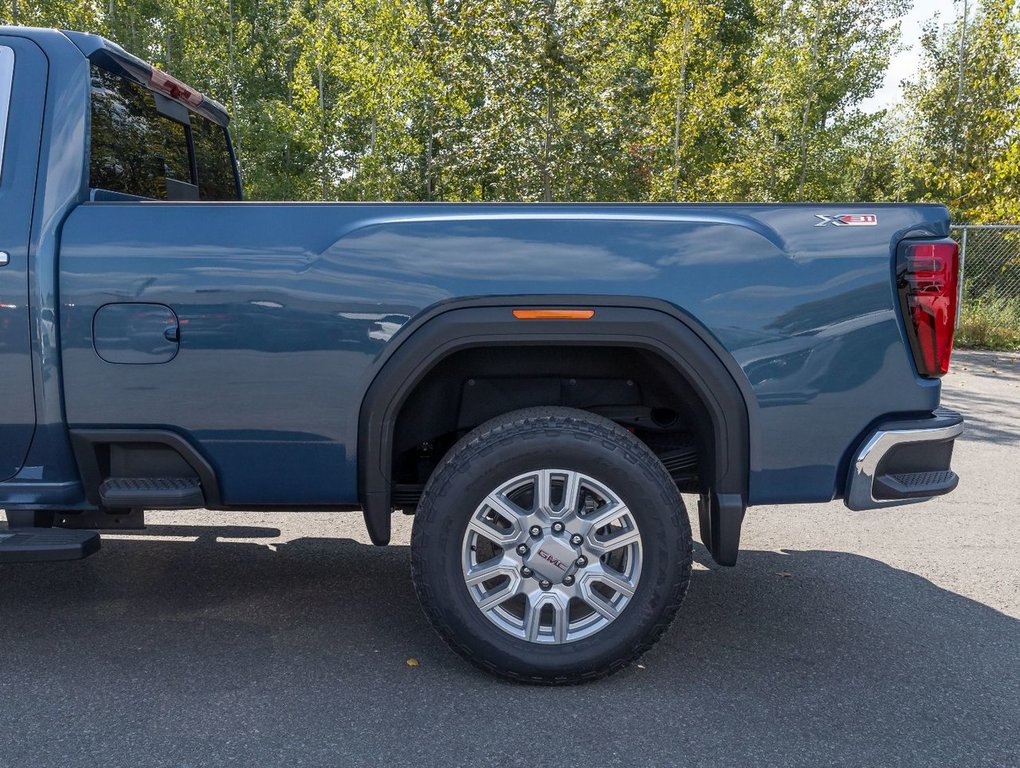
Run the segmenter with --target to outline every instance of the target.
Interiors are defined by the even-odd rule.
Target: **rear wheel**
[[[546,683],[577,683],[611,673],[638,657],[656,641],[674,616],[688,584],[691,567],[691,537],[686,513],[675,484],[655,455],[629,432],[601,416],[566,408],[536,408],[511,413],[484,424],[460,441],[428,482],[416,515],[412,540],[413,574],[417,593],[432,624],[454,649],[485,670],[513,679]]]

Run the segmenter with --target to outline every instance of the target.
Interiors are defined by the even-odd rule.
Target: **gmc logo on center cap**
[[[567,564],[551,555],[542,549],[539,549],[538,554],[540,557],[552,564],[561,570],[566,571],[568,566]]]
[[[877,225],[877,215],[873,214],[856,214],[834,215],[814,214],[820,221],[813,226],[818,227],[830,225],[839,227],[848,226],[873,226]]]

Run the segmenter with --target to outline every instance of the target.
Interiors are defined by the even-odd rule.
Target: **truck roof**
[[[124,77],[134,80],[147,88],[159,90],[165,96],[179,102],[193,111],[225,127],[229,122],[229,115],[223,105],[195,89],[180,82],[104,37],[98,35],[67,30],[60,31],[93,63]]]

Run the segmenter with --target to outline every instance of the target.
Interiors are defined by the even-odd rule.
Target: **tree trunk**
[[[681,60],[674,115],[673,150],[673,201],[678,200],[680,168],[680,137],[682,118],[683,97],[686,89],[686,73],[688,54],[688,37],[690,29],[690,17],[685,17],[681,47]]]
[[[548,60],[548,53],[553,50],[555,29],[554,25],[556,5],[556,0],[547,0],[546,39],[546,47],[545,54],[547,58],[546,65],[546,107],[542,170],[543,192],[543,201],[552,202],[552,177],[551,164],[553,131],[556,116],[551,73],[553,62]]]
[[[320,118],[320,167],[321,199],[325,200],[327,196],[327,182],[325,168],[326,144],[326,120],[324,90],[324,74],[320,55],[317,64]]]
[[[228,79],[231,96],[231,105],[232,119],[236,122],[238,115],[238,106],[236,90],[236,80],[234,38],[234,13],[233,0],[228,0]],[[239,133],[235,131],[234,136],[235,151],[240,151],[241,142]],[[115,0],[111,0],[111,8],[114,1]]]
[[[426,109],[427,121],[426,141],[425,154],[425,165],[424,196],[426,201],[432,201],[435,194],[433,172],[433,144],[435,140],[434,113],[434,103],[429,95]]]
[[[327,184],[325,163],[326,151],[326,118],[324,92],[324,72],[322,62],[322,54],[317,55],[318,95],[320,114],[320,150],[319,155],[320,169],[321,199],[325,200],[327,196]],[[320,43],[324,38],[323,1],[319,0],[318,5],[318,26]]]
[[[817,63],[818,38],[821,24],[822,0],[816,0],[816,9],[815,20],[811,43],[811,59],[807,85],[807,91],[802,120],[800,140],[800,166],[798,186],[798,199],[803,201],[808,157],[808,131],[811,109],[814,98],[814,92]]]
[[[953,148],[952,165],[961,169],[961,180],[967,169],[967,161],[964,142],[964,131],[962,121],[963,97],[966,47],[966,34],[968,5],[967,0],[963,1],[960,25],[958,78],[955,117],[956,128]],[[963,162],[958,162],[962,152]]]
[[[291,172],[291,140],[289,131],[284,131],[284,174],[286,186],[285,188],[288,198],[293,199],[294,195],[293,192]],[[292,61],[288,63],[288,76],[286,82],[286,89],[288,113],[293,109],[293,92],[292,88],[294,65]]]
[[[435,112],[435,102],[431,92],[427,95],[426,110],[427,124],[425,134],[426,145],[425,150],[423,188],[423,196],[426,201],[431,201],[435,198],[437,185],[434,176]],[[435,53],[438,42],[438,36],[432,0],[427,0],[422,4],[425,10],[429,37],[426,44],[425,55],[428,66],[427,72],[437,79],[439,74],[435,59]]]
[[[554,110],[553,97],[551,91],[551,87],[547,77],[547,85],[546,102],[547,102],[545,131],[543,151],[542,176],[543,184],[543,200],[546,202],[552,202],[552,193],[551,189],[552,177],[550,165],[551,161],[552,125],[554,118]]]

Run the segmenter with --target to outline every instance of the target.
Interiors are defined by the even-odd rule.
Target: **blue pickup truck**
[[[940,378],[949,365],[958,295],[958,255],[944,206],[906,204],[306,204],[245,202],[223,106],[102,38],[74,32],[0,27],[0,336],[5,391],[0,403],[0,501],[9,525],[0,531],[0,564],[73,559],[98,550],[100,529],[142,525],[145,510],[361,510],[372,542],[387,545],[394,511],[415,514],[411,550],[413,582],[430,621],[456,651],[488,671],[522,681],[572,684],[613,672],[643,653],[669,625],[686,591],[692,566],[692,534],[681,492],[695,496],[702,543],[717,563],[734,565],[747,506],[843,500],[854,511],[922,501],[955,489],[958,479],[949,466],[963,418],[940,407]]]

